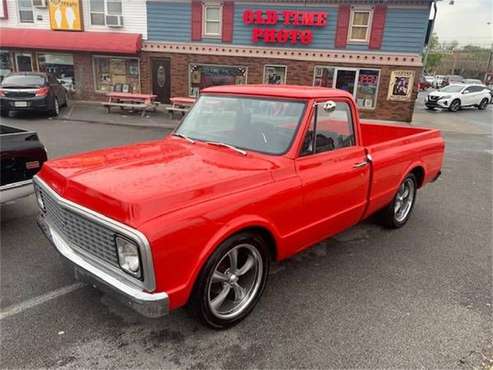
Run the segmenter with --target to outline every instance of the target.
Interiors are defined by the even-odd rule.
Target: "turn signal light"
[[[49,88],[47,87],[42,87],[36,90],[36,96],[47,96],[49,91]]]

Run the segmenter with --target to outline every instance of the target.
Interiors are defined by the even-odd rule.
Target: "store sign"
[[[414,79],[414,72],[405,70],[399,70],[397,71],[392,71],[390,79],[387,100],[403,101],[410,101],[413,89]]]
[[[327,24],[328,14],[325,12],[320,12],[285,10],[281,11],[271,10],[258,10],[246,9],[243,13],[243,23],[246,25],[254,25],[251,36],[253,43],[263,42],[269,44],[284,44],[289,43],[294,45],[300,43],[306,45],[311,44],[313,40],[313,33],[312,28],[317,27],[325,27]],[[276,28],[269,28],[269,26],[279,26]]]
[[[69,31],[83,31],[82,13],[80,0],[49,0],[48,4],[50,21],[50,26],[52,30]]]

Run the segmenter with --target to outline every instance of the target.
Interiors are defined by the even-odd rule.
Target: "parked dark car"
[[[67,106],[67,91],[54,75],[46,73],[23,72],[11,73],[4,78],[0,86],[0,107],[2,116],[7,116],[10,111],[43,111],[55,116],[59,115],[60,107]]]
[[[0,166],[1,170],[0,183],[0,204],[26,196],[33,192],[32,177],[40,170],[42,165],[47,159],[47,153],[36,132],[24,130],[4,125],[0,125]]]

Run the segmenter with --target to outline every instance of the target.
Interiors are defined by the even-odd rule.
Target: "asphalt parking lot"
[[[1,295],[0,300],[1,368],[77,367],[211,368],[464,368],[493,366],[492,311],[492,145],[493,105],[486,112],[473,109],[456,112],[426,112],[418,99],[414,123],[442,129],[447,146],[442,178],[419,192],[413,216],[404,228],[394,231],[385,230],[371,221],[367,221],[288,260],[274,265],[263,298],[250,316],[239,325],[227,331],[212,331],[201,326],[184,309],[158,320],[145,319],[89,287],[80,287],[34,223],[37,212],[34,197],[29,197],[1,207]],[[29,116],[2,120],[13,126],[36,130],[52,158],[93,149],[163,137],[169,130],[154,128],[140,128],[56,120]]]

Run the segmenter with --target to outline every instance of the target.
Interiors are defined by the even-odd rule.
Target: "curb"
[[[164,124],[160,125],[156,124],[141,124],[123,123],[119,123],[106,121],[86,120],[69,118],[59,116],[61,117],[52,117],[52,120],[79,123],[77,122],[83,123],[98,124],[116,126],[134,127],[141,128],[156,128],[167,129],[171,130],[176,128],[178,126],[178,122],[176,125],[168,124]]]

